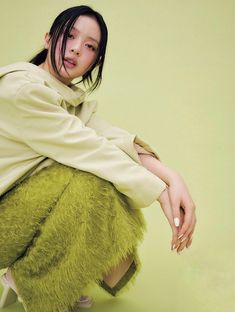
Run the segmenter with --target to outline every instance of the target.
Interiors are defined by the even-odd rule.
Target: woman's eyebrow
[[[86,38],[88,38],[94,41],[99,45],[99,42],[94,38],[89,36]],[[79,33],[79,30],[77,28],[73,27],[72,26],[72,30],[74,30]]]

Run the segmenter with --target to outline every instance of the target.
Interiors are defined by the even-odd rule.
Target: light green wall
[[[153,312],[231,312],[235,311],[235,240],[234,172],[235,96],[235,20],[234,16],[235,2],[227,0],[187,0],[147,0],[143,1],[133,0],[96,0],[86,2],[58,0],[25,1],[2,0],[0,13],[1,65],[28,59],[41,47],[44,35],[56,15],[62,10],[73,5],[88,4],[103,14],[109,29],[109,44],[102,88],[91,96],[99,100],[100,111],[103,116],[113,123],[140,135],[156,149],[164,162],[181,174],[187,183],[197,207],[198,222],[192,247],[179,255],[170,251],[171,230],[157,202],[144,211],[148,222],[148,232],[140,250],[143,266],[142,271],[133,288],[119,299],[113,300],[98,289],[93,290],[97,302],[92,311]],[[15,311],[21,311],[18,304]]]

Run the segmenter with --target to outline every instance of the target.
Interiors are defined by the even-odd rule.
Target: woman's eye
[[[96,51],[96,49],[93,45],[87,44],[86,45],[87,47],[93,51]]]
[[[70,39],[74,39],[74,36],[71,34],[69,34],[68,37]]]

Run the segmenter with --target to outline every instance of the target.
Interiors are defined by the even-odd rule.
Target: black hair
[[[107,27],[105,23],[101,14],[95,11],[88,6],[82,5],[69,8],[59,14],[54,21],[51,27],[49,32],[51,43],[51,52],[50,54],[52,66],[55,72],[60,76],[59,70],[56,65],[55,56],[55,52],[56,46],[59,38],[63,33],[63,37],[61,49],[62,63],[64,67],[64,59],[67,39],[74,24],[79,16],[84,15],[94,17],[99,25],[101,33],[101,39],[99,45],[96,61],[88,71],[83,75],[81,80],[77,83],[83,82],[84,85],[88,84],[90,92],[94,91],[100,84],[102,80],[102,73],[105,57],[106,48],[108,37],[108,32]],[[43,49],[28,62],[39,65],[45,61],[48,53],[48,49]],[[98,66],[98,72],[95,80],[93,83],[92,72]]]

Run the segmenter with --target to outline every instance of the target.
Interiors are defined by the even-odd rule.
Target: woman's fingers
[[[175,249],[177,245],[178,239],[178,230],[175,226],[173,222],[172,222],[171,226],[172,230],[172,237],[171,246],[171,250]]]
[[[176,197],[174,193],[171,193],[171,197],[170,195],[169,198],[173,214],[174,225],[178,228],[179,228],[180,224],[180,199],[177,197]]]
[[[185,241],[178,246],[177,251],[178,253],[182,251],[185,247],[188,248],[189,248],[192,243],[192,237],[188,237]]]
[[[172,249],[177,245],[178,237],[178,230],[174,223],[173,218],[173,216],[169,201],[166,203],[164,203],[162,207],[166,216],[170,226],[172,230],[172,234],[171,249]]]
[[[185,234],[185,238],[180,239],[178,242],[178,244],[176,248],[177,248],[177,252],[178,252],[182,251],[185,247],[189,248],[189,247],[192,243],[192,236],[195,229],[196,219],[196,218],[194,215],[193,221],[189,229]]]
[[[195,213],[192,218],[192,222],[189,228],[181,238],[177,240],[177,243],[175,247],[176,251],[179,252],[183,250],[186,246],[187,248],[191,245],[192,241],[191,238],[194,231],[196,222],[196,218]],[[184,223],[185,212],[183,208],[181,206],[180,211],[180,224],[179,231],[181,230],[182,226]]]
[[[193,237],[191,237],[187,243],[186,246],[186,248],[189,248],[192,243],[192,241]]]
[[[185,209],[181,207],[181,204],[179,199],[172,197],[171,199],[171,203],[173,214],[174,223],[175,225],[178,229],[178,238],[180,238],[184,241],[187,237],[187,233],[188,233],[192,223],[193,213],[191,207],[187,206],[187,210],[185,212]]]
[[[173,214],[169,198],[168,189],[165,189],[162,193],[160,197],[159,196],[159,201],[162,209],[170,225],[172,230],[172,235],[171,248],[172,250],[174,245],[175,246],[177,245],[178,235],[178,230],[175,225],[174,222],[173,218]]]
[[[187,244],[189,240],[189,239],[188,237],[185,241],[179,244],[177,249],[177,253],[181,252],[185,247]]]
[[[170,201],[168,190],[169,189],[165,189],[161,195],[159,199],[160,204],[163,211],[171,227],[172,231],[171,250],[176,249],[178,253],[183,250],[186,246],[187,248],[191,245],[192,241],[191,237],[194,231],[196,222],[195,209],[194,204],[189,201],[186,206],[184,201],[181,208],[179,200],[175,199]]]
[[[196,217],[194,213],[192,215],[192,219],[188,229],[186,231],[182,236],[182,234],[178,234],[181,236],[180,241],[181,243],[187,239],[188,237],[192,236],[193,233],[195,229],[196,221]],[[180,231],[181,233],[182,228]],[[183,229],[183,226],[182,227]]]
[[[177,227],[176,228],[175,223],[172,228],[176,229],[175,230],[174,235],[172,239],[172,245],[171,250],[176,249],[179,244],[178,236],[179,236],[178,234],[183,222],[184,216],[184,211],[180,206],[179,213],[179,226]]]
[[[183,208],[185,212],[184,220],[181,228],[179,232],[179,237],[181,237],[181,241],[186,238],[189,231],[190,227],[192,224],[195,217],[195,205],[192,203],[191,203],[187,205],[185,209],[183,206]]]

